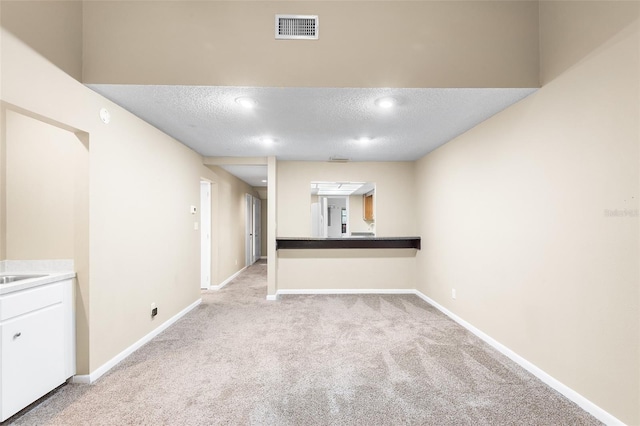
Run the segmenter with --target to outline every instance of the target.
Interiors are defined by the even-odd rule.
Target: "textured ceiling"
[[[243,180],[248,184],[254,187],[266,187],[268,182],[262,182],[263,180],[267,181],[267,166],[255,165],[223,165],[219,166],[231,174],[241,178]]]
[[[302,160],[327,161],[331,157],[347,158],[353,161],[407,161],[416,160],[536,90],[527,88],[427,89],[329,88],[291,88],[113,85],[94,84],[89,87],[205,156],[223,156],[242,157],[275,156],[280,160]],[[390,96],[397,100],[397,105],[390,109],[383,109],[374,104],[377,99]],[[246,109],[234,101],[240,97],[249,97],[258,102],[253,109]],[[373,138],[367,142],[358,141],[363,136]],[[264,143],[263,137],[271,137],[274,142]]]

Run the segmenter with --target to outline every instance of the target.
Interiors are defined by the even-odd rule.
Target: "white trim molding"
[[[282,295],[345,294],[414,294],[443,313],[450,318],[535,376],[543,382],[573,402],[600,421],[609,426],[622,426],[626,424],[580,394],[553,377],[515,352],[436,302],[416,289],[295,289],[283,289],[277,291],[275,295],[268,295],[266,300],[276,300]]]
[[[70,380],[71,383],[89,384],[93,383],[123,360],[145,344],[150,341],[160,333],[168,328],[185,315],[199,305],[203,299],[199,299],[194,302],[143,337],[88,375],[79,375],[73,376]]]
[[[469,323],[433,300],[418,290],[414,290],[413,293],[440,311],[497,350],[535,376],[543,382],[575,403],[581,408],[605,424],[610,426],[625,425],[624,423],[580,394],[553,377],[535,365]]]
[[[275,295],[267,295],[265,300],[272,301],[276,301],[283,295],[313,295],[352,294],[415,294],[415,290],[411,289],[282,289],[277,291]]]
[[[317,295],[324,294],[322,295],[341,294],[416,294],[416,290],[412,289],[307,289],[283,289],[276,292],[276,297],[283,295]]]
[[[210,285],[209,290],[216,290],[216,291],[221,289],[232,281],[238,276],[245,270],[247,269],[247,266],[244,267],[229,277],[224,281],[221,283],[217,285],[211,286]]]

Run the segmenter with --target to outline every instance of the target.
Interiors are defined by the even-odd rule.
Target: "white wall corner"
[[[249,268],[246,266],[241,269],[226,279],[226,280],[221,283],[217,285],[211,286],[210,285],[209,290],[216,290],[216,291],[221,289],[232,281],[238,276],[246,269]]]

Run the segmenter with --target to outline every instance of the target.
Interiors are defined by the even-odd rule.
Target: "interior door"
[[[254,197],[253,200],[253,263],[257,262],[261,256],[261,199]]]
[[[249,194],[245,194],[245,266],[250,266],[253,262],[253,196]]]

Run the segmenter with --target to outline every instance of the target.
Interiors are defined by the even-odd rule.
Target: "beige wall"
[[[58,259],[74,259],[76,181],[87,180],[88,176],[78,176],[77,169],[85,170],[81,163],[88,162],[88,151],[73,133],[12,111],[6,111],[6,179],[7,191],[6,220],[7,232],[2,236],[6,238],[6,258],[13,260]]]
[[[216,189],[212,198],[212,242],[217,248],[217,260],[214,256],[212,264],[212,285],[219,285],[234,274],[245,267],[245,222],[246,218],[245,201],[245,194],[258,195],[256,191],[249,185],[233,176],[218,166],[207,166],[212,172],[211,179]]]
[[[82,40],[83,18],[82,14],[83,2],[78,0],[64,1],[59,0],[49,1],[2,0],[0,20],[2,27],[11,32],[50,61],[77,80],[82,80]]]
[[[218,1],[173,1],[151,2],[129,1],[89,1],[84,3],[84,82],[89,83],[216,85],[311,87],[533,87],[539,86],[538,65],[538,1],[358,1],[323,2],[259,1],[222,2]],[[319,41],[274,40],[274,17],[276,13],[320,15]]]
[[[406,290],[415,289],[416,283],[416,250],[410,249],[321,249],[313,250],[306,249],[302,250],[278,250],[278,290]]]
[[[98,121],[97,112],[100,106],[109,107],[113,120],[108,126],[98,122],[89,131],[91,138],[90,202],[91,314],[91,371],[95,369],[195,301],[200,298],[200,234],[194,227],[200,216],[190,214],[190,206],[200,205],[200,177],[207,177],[199,155],[129,113],[86,90],[86,112],[94,112],[94,121]],[[155,320],[150,318],[151,302],[157,305],[159,313]]]
[[[418,226],[414,206],[415,193],[414,184],[414,162],[364,163],[293,162],[281,161],[277,163],[277,237],[311,237],[310,181],[363,181],[376,183],[377,209],[376,231],[378,236],[413,236],[417,234]],[[415,250],[279,250],[277,266],[277,290],[306,289],[404,289],[415,288]]]
[[[268,199],[264,198],[265,199],[261,199],[261,257],[267,257],[268,237]]]
[[[79,374],[85,374],[93,371],[171,317],[199,298],[199,234],[192,225],[198,218],[189,213],[189,205],[199,205],[199,180],[213,173],[202,165],[202,158],[191,150],[93,92],[47,62],[9,34],[2,32],[2,100],[8,104],[88,134],[84,143],[90,142],[89,205],[90,282],[80,286],[80,308],[88,317],[78,326],[79,338],[89,342],[78,354]],[[113,117],[108,126],[100,121],[98,113],[101,107],[107,107]],[[150,305],[153,301],[158,305],[159,313],[155,320],[150,320]]]
[[[2,219],[2,231],[0,235],[1,259],[25,260],[70,259],[74,261],[77,287],[76,310],[77,331],[76,344],[78,349],[77,366],[78,371],[88,371],[89,335],[88,325],[89,305],[89,169],[89,139],[87,134],[26,110],[2,103],[0,113],[3,131],[0,138],[0,151],[5,152],[0,168],[0,173],[3,177],[3,189],[7,194],[0,206],[0,215]]]
[[[423,250],[418,253],[418,289],[566,385],[628,424],[640,424],[640,386],[639,207],[639,109],[640,42],[638,3],[594,2],[541,2],[543,74],[550,79],[540,91],[419,160],[415,172]],[[591,32],[610,35],[586,49]],[[612,217],[607,213],[618,210],[624,216]],[[458,292],[456,301],[450,296],[453,288]],[[566,58],[574,58],[576,63],[565,63]]]
[[[279,161],[277,167],[278,181],[277,186],[278,222],[277,237],[311,237],[310,186],[311,181],[349,181],[372,182],[376,183],[376,236],[416,236],[418,226],[414,203],[416,195],[414,184],[414,162],[365,162],[343,163],[292,161]],[[359,208],[350,204],[350,208]]]
[[[6,111],[3,105],[0,105],[0,260],[6,260]],[[0,82],[2,78],[2,74],[1,53],[0,56]],[[0,99],[1,97],[1,83],[0,85]]]

